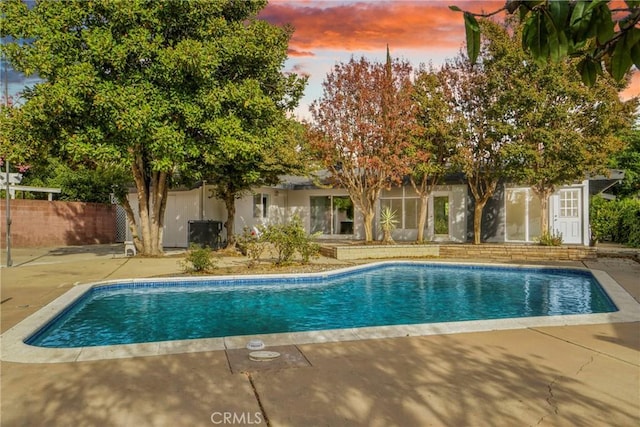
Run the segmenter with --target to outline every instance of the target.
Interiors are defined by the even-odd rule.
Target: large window
[[[348,196],[312,196],[310,199],[310,223],[311,233],[321,232],[323,234],[348,235],[353,234],[353,219],[354,211],[352,202]]]
[[[449,235],[449,196],[438,196],[434,198],[433,202],[434,208],[434,231],[436,235]]]
[[[505,239],[508,241],[515,241],[530,242],[539,237],[541,233],[541,212],[540,201],[538,197],[531,189],[525,188],[506,189],[505,205],[506,217],[506,234]]]
[[[382,210],[388,207],[395,212],[398,229],[418,229],[419,199],[413,190],[408,190],[404,187],[395,187],[390,190],[383,191],[380,200],[380,209]]]
[[[259,194],[254,194],[253,199],[253,218],[266,218],[268,213],[269,203],[269,195],[267,194],[257,193]]]

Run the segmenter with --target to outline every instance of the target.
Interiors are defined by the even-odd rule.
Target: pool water
[[[78,347],[288,332],[488,319],[612,312],[617,309],[590,272],[577,270],[458,266],[418,263],[395,263],[379,265],[333,275],[305,279],[286,277],[269,277],[240,280],[223,280],[138,283],[96,286],[24,342],[31,345],[46,347]]]

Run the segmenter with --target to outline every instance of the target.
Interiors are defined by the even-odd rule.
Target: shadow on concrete
[[[11,386],[12,394],[3,393],[2,406],[2,426],[28,425],[71,426],[212,426],[211,416],[214,411],[248,412],[252,414],[260,410],[246,375],[230,375],[224,352],[213,352],[162,357],[141,358],[69,364],[31,365],[3,363],[3,389]],[[15,367],[19,367],[20,375],[12,374]]]
[[[87,245],[77,246],[65,246],[53,248],[48,251],[45,255],[60,256],[79,254],[93,254],[97,256],[113,255],[117,254],[119,255],[123,253],[123,244],[114,244]]]
[[[321,415],[323,425],[349,425],[422,426],[426,425],[465,426],[534,425],[545,420],[552,425],[638,425],[637,396],[615,394],[615,384],[608,390],[599,390],[586,381],[581,381],[576,373],[590,358],[579,359],[571,370],[560,370],[547,349],[540,352],[524,344],[529,354],[512,353],[513,345],[503,347],[499,343],[476,345],[461,341],[454,335],[445,336],[350,343],[337,345],[303,346],[302,350],[316,369],[288,370],[276,373],[258,372],[253,375],[261,400],[272,425],[317,425]],[[304,410],[288,410],[298,407],[303,404]]]

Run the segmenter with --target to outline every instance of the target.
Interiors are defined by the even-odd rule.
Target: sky
[[[348,62],[352,56],[358,59],[363,56],[372,61],[385,62],[387,43],[392,57],[406,60],[416,67],[422,64],[432,64],[437,67],[443,64],[446,59],[455,57],[464,46],[465,34],[462,14],[451,11],[448,6],[454,4],[465,10],[476,12],[488,12],[496,10],[504,5],[504,1],[418,0],[271,0],[258,17],[277,25],[291,24],[295,30],[289,44],[289,58],[284,66],[286,71],[308,75],[309,81],[304,96],[295,112],[299,118],[309,118],[309,106],[313,100],[320,98],[322,94],[322,82],[335,64]],[[636,72],[631,85],[621,96],[624,100],[640,94],[640,72]]]
[[[309,79],[305,94],[294,114],[300,118],[310,119],[309,106],[312,101],[321,97],[323,80],[336,64],[348,62],[352,56],[357,59],[363,56],[371,61],[385,62],[387,44],[392,57],[406,60],[416,67],[422,64],[432,64],[438,68],[448,58],[453,58],[464,46],[465,35],[462,14],[448,10],[451,3],[471,12],[494,11],[504,5],[504,1],[420,0],[270,0],[265,9],[259,14],[260,18],[277,25],[291,24],[295,30],[289,44],[289,58],[285,64],[285,71],[307,75]],[[13,94],[25,86],[37,81],[8,71],[9,94]],[[631,86],[620,96],[624,99],[640,95],[640,72],[636,72]],[[0,73],[5,73],[4,67],[0,67]]]

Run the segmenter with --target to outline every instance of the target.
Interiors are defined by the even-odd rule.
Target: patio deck
[[[639,425],[640,419],[640,319],[634,322],[573,326],[545,327],[499,331],[300,345],[295,346],[307,363],[289,366],[262,365],[233,374],[227,351],[221,351],[71,363],[39,364],[1,362],[1,425],[166,426],[180,425],[205,426],[220,424],[226,419],[237,425],[301,426],[306,425],[390,426],[515,425]],[[16,267],[0,269],[2,297],[1,326],[3,332],[78,283],[109,279],[174,274],[181,271],[176,258],[125,258],[117,252],[91,250],[13,252]],[[583,266],[606,271],[636,299],[640,301],[640,264],[628,258],[600,258],[591,260],[555,263],[560,265]],[[348,263],[324,258],[318,261],[342,266]]]

